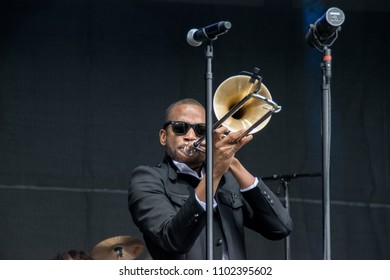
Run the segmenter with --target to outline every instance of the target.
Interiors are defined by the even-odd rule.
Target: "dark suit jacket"
[[[206,238],[205,234],[206,212],[197,201],[194,194],[194,188],[198,185],[199,180],[187,174],[178,173],[174,166],[169,158],[165,158],[164,162],[155,167],[141,166],[134,170],[131,177],[128,195],[128,207],[134,222],[143,234],[146,246],[153,259],[206,259]],[[257,187],[246,192],[240,192],[240,188],[232,174],[228,172],[222,178],[215,196],[218,205],[214,213],[214,226],[213,230],[214,236],[214,259],[222,259],[222,247],[227,248],[229,259],[246,259],[246,253],[244,235],[244,226],[254,230],[269,239],[278,240],[287,236],[292,231],[292,220],[279,200],[260,178]]]

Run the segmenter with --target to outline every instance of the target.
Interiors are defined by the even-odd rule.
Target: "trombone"
[[[252,73],[244,71],[237,75],[229,78],[219,85],[215,93],[213,100],[213,106],[215,115],[218,120],[213,126],[213,131],[222,124],[232,132],[244,129],[246,130],[236,139],[237,142],[250,133],[256,133],[265,127],[268,123],[272,114],[280,112],[281,107],[273,101],[270,93],[266,86],[262,83],[262,77],[258,75],[259,69],[255,68]],[[185,153],[189,156],[193,156],[197,150],[205,153],[205,150],[199,146],[204,140],[206,136],[203,136],[196,141],[192,143],[192,147],[186,146]]]

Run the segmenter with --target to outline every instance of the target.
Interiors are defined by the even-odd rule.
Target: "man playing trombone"
[[[141,166],[135,168],[131,176],[128,197],[128,207],[134,222],[143,234],[145,243],[152,259],[206,259],[206,193],[205,154],[199,151],[189,153],[189,147],[206,134],[205,117],[205,108],[194,99],[184,99],[171,104],[166,110],[164,123],[159,133],[160,142],[165,150],[165,159],[155,167]],[[292,230],[292,221],[288,213],[274,193],[267,187],[261,179],[253,176],[240,162],[235,156],[236,152],[253,138],[252,134],[240,137],[242,131],[230,132],[224,125],[214,129],[213,138],[214,152],[213,161],[213,259],[246,259],[244,227],[249,228],[272,240],[279,240],[289,235]]]

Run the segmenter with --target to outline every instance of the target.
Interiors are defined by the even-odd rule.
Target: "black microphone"
[[[227,32],[231,27],[232,26],[230,22],[226,21],[221,21],[213,24],[203,28],[196,29],[192,29],[188,32],[187,37],[187,42],[192,46],[196,47],[201,45],[203,41],[211,40],[215,40],[218,36],[223,34]]]
[[[336,7],[332,7],[326,11],[326,13],[313,24],[311,24],[308,32],[305,38],[310,47],[314,47],[318,49],[324,44],[326,44],[332,37],[337,36],[336,32],[340,30],[345,18],[343,11]]]

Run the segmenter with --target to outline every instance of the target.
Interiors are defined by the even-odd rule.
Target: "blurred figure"
[[[90,255],[85,252],[81,250],[69,250],[69,251],[62,253],[60,253],[55,256],[54,256],[53,260],[93,260],[93,259]]]

